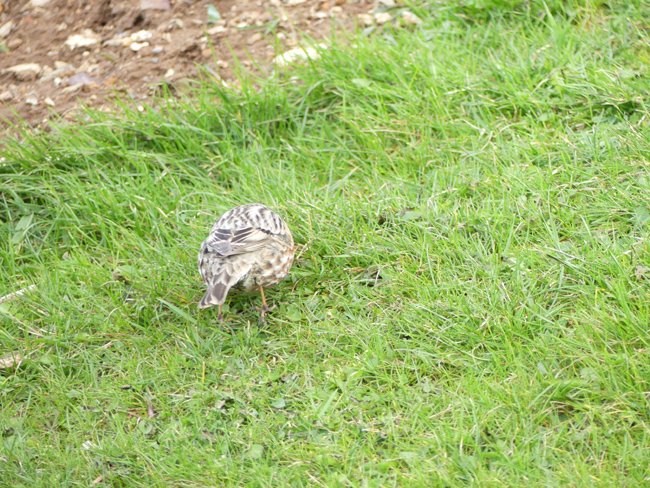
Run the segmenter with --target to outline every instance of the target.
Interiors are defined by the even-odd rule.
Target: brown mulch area
[[[199,65],[227,81],[233,77],[233,55],[248,69],[270,69],[273,57],[301,44],[305,35],[319,40],[337,30],[354,28],[360,19],[367,23],[368,14],[376,4],[374,0],[261,0],[255,1],[209,0],[0,0],[0,127],[10,120],[23,119],[33,126],[38,126],[57,116],[71,117],[80,103],[109,110],[115,96],[145,102],[160,83],[179,84],[196,76]]]

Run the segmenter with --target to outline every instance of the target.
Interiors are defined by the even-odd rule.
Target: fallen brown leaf
[[[7,369],[16,367],[20,365],[23,360],[23,356],[16,352],[14,352],[0,358],[0,369]]]

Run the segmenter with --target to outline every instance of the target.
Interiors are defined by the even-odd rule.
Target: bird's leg
[[[222,304],[218,305],[218,317],[217,317],[219,322],[223,322],[222,305],[220,305]]]
[[[259,310],[260,315],[259,322],[264,324],[265,320],[265,316],[266,314],[270,309],[267,304],[265,296],[263,287],[259,285],[259,290],[261,295],[262,301],[262,306]]]

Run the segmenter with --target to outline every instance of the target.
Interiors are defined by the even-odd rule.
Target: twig
[[[15,292],[10,293],[4,296],[0,297],[0,304],[11,300],[17,298],[30,291],[34,290],[37,286],[34,284],[31,285]]]

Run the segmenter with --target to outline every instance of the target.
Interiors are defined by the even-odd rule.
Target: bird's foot
[[[259,313],[259,324],[261,325],[266,323],[266,314],[276,308],[276,305],[269,306],[265,304],[261,307],[255,307],[257,312]]]
[[[218,313],[217,318],[219,322],[219,323],[223,323],[223,316],[222,309],[222,305],[219,305],[218,308]]]

